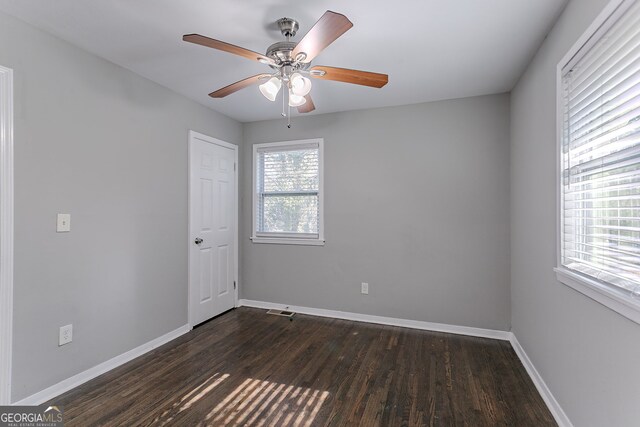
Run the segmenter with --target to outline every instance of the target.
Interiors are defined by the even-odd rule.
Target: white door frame
[[[0,405],[7,405],[11,403],[12,346],[13,318],[13,267],[14,209],[14,178],[13,131],[13,70],[0,66]]]
[[[238,237],[239,233],[238,226],[239,221],[238,214],[239,214],[238,203],[239,199],[238,194],[239,183],[238,182],[239,171],[238,156],[238,146],[191,130],[189,131],[188,146],[188,227],[187,233],[188,235],[187,249],[188,259],[188,296],[187,302],[188,308],[188,319],[190,328],[194,328],[193,314],[191,308],[191,287],[192,282],[191,271],[191,246],[193,243],[191,239],[192,235],[191,230],[191,149],[193,141],[197,139],[209,143],[234,150],[234,174],[235,178],[234,191],[234,226],[235,230],[234,237],[234,261],[235,265],[234,272],[234,280],[236,284],[234,291],[234,307],[238,307],[238,298],[239,282],[238,278],[239,267],[238,263],[239,257]]]

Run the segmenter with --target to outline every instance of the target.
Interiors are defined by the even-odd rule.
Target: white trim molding
[[[11,69],[0,66],[0,405],[8,405],[11,401],[12,352],[13,312],[13,258],[14,218],[14,146],[13,135],[13,73]]]
[[[255,237],[251,237],[250,239],[253,243],[260,244],[274,244],[295,245],[318,246],[325,246],[325,240],[311,239],[305,239],[283,238],[277,238]]]
[[[190,325],[185,325],[135,348],[91,368],[62,381],[34,394],[14,403],[14,405],[40,405],[62,394],[128,362],[153,350],[183,335],[191,330]]]
[[[622,315],[640,325],[640,299],[630,297],[629,293],[615,288],[602,283],[597,280],[587,277],[563,267],[559,267],[554,269],[558,281],[572,288],[599,303]]]
[[[510,340],[512,347],[522,363],[537,389],[553,416],[555,420],[560,427],[573,427],[572,423],[558,402],[553,395],[543,379],[529,358],[513,333],[511,333]]]
[[[394,326],[431,331],[495,339],[508,341],[511,337],[511,332],[505,331],[444,324],[422,321],[403,319],[356,313],[290,305],[244,299],[238,300],[238,307],[242,306],[265,309],[286,309],[297,313],[323,317]]]

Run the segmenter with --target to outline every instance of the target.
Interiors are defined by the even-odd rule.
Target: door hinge
[[[234,291],[236,288],[236,281],[233,282],[234,287]]]
[[[234,171],[236,171],[236,164],[234,161]]]

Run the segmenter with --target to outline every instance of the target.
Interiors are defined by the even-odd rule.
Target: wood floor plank
[[[137,426],[160,425],[195,426],[444,426],[554,426],[553,418],[509,343],[502,341],[300,315],[293,320],[266,314],[264,310],[241,308],[225,314],[159,348],[62,395],[48,403],[64,406],[66,426]]]

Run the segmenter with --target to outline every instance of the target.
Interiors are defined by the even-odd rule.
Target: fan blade
[[[214,98],[222,98],[227,96],[238,91],[247,87],[258,83],[262,80],[266,81],[267,77],[268,78],[272,76],[269,74],[257,74],[259,75],[252,76],[229,85],[211,93],[208,95]]]
[[[388,82],[388,75],[370,72],[326,66],[315,66],[310,69],[311,73],[311,77],[319,79],[330,80],[367,86],[379,88],[385,86]],[[325,73],[321,75],[317,75],[313,71]]]
[[[244,49],[244,48],[197,34],[190,34],[182,36],[184,41],[204,46],[223,51],[244,57],[248,59],[271,65],[275,65],[274,60],[266,56],[250,50]]]
[[[306,102],[302,105],[297,107],[298,112],[301,113],[307,113],[312,111],[315,110],[315,106],[312,99],[310,95],[309,94],[305,96]]]
[[[295,59],[299,53],[303,53],[307,56],[299,62],[309,63],[323,50],[353,26],[347,17],[341,14],[330,11],[326,11],[323,15],[302,39],[297,45],[292,52],[291,57]]]

